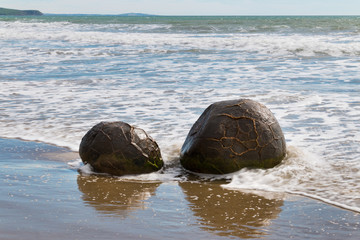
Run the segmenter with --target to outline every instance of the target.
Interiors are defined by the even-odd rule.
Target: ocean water
[[[38,17],[0,17],[0,137],[39,141],[69,148],[77,152],[82,136],[93,126],[101,121],[123,121],[144,129],[159,143],[166,166],[162,172],[134,177],[146,180],[175,181],[182,172],[178,159],[180,149],[192,125],[207,106],[216,101],[244,98],[248,98],[261,102],[273,112],[282,127],[288,147],[287,158],[276,168],[265,170],[244,170],[225,176],[229,182],[221,187],[244,190],[260,190],[298,194],[321,200],[360,213],[360,17],[134,17],[100,16],[48,16]],[[211,179],[216,176],[203,176]]]

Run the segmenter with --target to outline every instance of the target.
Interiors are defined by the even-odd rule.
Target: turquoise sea
[[[273,112],[283,130],[288,147],[288,158],[276,168],[267,170],[243,170],[227,176],[222,188],[240,191],[261,191],[299,195],[309,197],[359,214],[360,207],[360,16],[238,16],[198,16],[159,16],[143,17],[51,15],[36,17],[0,17],[0,138],[30,140],[68,148],[77,152],[82,136],[99,121],[123,121],[142,128],[158,142],[166,165],[166,170],[158,173],[124,178],[133,180],[171,182],[185,180],[178,159],[180,149],[192,125],[208,105],[217,101],[244,98],[248,98],[261,102]],[[69,163],[75,170],[84,168],[78,159]],[[202,176],[211,182],[217,176]],[[2,159],[0,163],[4,167],[10,160]],[[6,170],[0,172],[3,180],[7,174]]]

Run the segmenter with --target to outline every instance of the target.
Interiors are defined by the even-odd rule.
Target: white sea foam
[[[94,172],[92,167],[90,166],[92,165],[86,164],[81,166],[80,165],[79,170],[82,174],[89,175],[95,174],[95,172]]]
[[[91,45],[95,44],[100,45],[111,46],[122,51],[128,51],[137,50],[138,54],[142,51],[152,52],[181,51],[187,50],[210,51],[225,50],[243,52],[248,51],[260,54],[270,54],[276,56],[301,56],[305,57],[312,56],[360,56],[360,44],[356,36],[322,35],[305,35],[294,34],[290,35],[276,34],[271,35],[258,33],[224,34],[220,37],[216,34],[202,34],[200,38],[199,35],[166,33],[120,32],[116,31],[114,32],[100,31],[95,27],[87,29],[82,25],[75,25],[62,22],[52,23],[28,23],[20,22],[6,23],[0,22],[0,39],[23,41],[33,41],[37,45],[39,44],[44,45],[45,40],[50,45],[49,54],[72,54],[66,48],[64,53],[58,49],[51,49],[51,45],[55,44],[58,46],[75,45]],[[101,54],[116,54],[112,51],[106,52],[101,49]],[[149,25],[139,25],[137,28],[149,27]],[[88,51],[82,49],[81,53],[84,54]],[[99,54],[96,50],[91,55]]]
[[[338,167],[316,155],[291,147],[289,146],[287,158],[276,168],[264,170],[260,169],[254,170],[250,170],[244,169],[240,171],[233,177],[232,182],[222,187],[233,189],[261,190],[266,191],[291,193],[311,197],[335,205],[355,211],[360,212],[359,203],[360,205],[360,188],[356,174],[360,171],[359,164],[347,164],[343,163],[341,167],[346,174],[346,185],[343,185],[344,176],[336,174],[331,174],[336,172]],[[339,202],[338,194],[341,194],[342,201]],[[346,205],[341,202],[346,199]]]

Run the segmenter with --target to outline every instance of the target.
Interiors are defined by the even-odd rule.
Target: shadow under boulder
[[[118,122],[102,122],[96,125],[90,130],[86,134],[83,138],[80,145],[79,152],[81,158],[84,164],[90,164],[95,172],[106,173],[120,176],[123,175],[148,173],[160,170],[163,166],[163,162],[159,148],[156,142],[143,130],[132,126],[119,120]]]
[[[279,124],[270,110],[260,103],[247,99],[239,99],[214,103],[207,108],[192,127],[182,147],[180,160],[183,167],[188,170],[199,173],[224,174],[237,171],[245,167],[254,168],[270,168],[275,166],[280,163],[286,154],[286,146],[285,139]]]

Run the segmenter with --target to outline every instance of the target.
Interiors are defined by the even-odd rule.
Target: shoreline
[[[0,240],[35,239],[141,239],[230,239],[259,238],[279,240],[296,239],[360,239],[360,101],[358,92],[360,69],[360,47],[356,32],[360,32],[360,18],[353,16],[183,16],[137,17],[49,15],[37,17],[0,17],[2,71],[1,76],[1,135],[9,139],[0,139]],[[191,128],[207,107],[213,103],[236,99],[251,99],[264,105],[272,111],[282,129],[287,147],[287,157],[275,167],[266,169],[245,168],[227,175],[206,175],[194,174],[182,168],[180,153]],[[101,121],[122,121],[144,130],[158,143],[165,166],[159,171],[148,174],[115,177],[95,172],[79,158],[79,146],[86,132]],[[247,121],[245,125],[232,132],[240,142],[221,141],[213,144],[228,150],[240,150],[244,144],[242,134],[255,135],[246,128],[255,127],[258,134],[263,135],[258,125]],[[263,157],[265,145],[257,138]],[[225,127],[225,135],[234,129]],[[276,136],[271,127],[270,139]],[[275,145],[270,151],[277,152]]]
[[[44,160],[51,161],[57,161],[67,163],[80,159],[79,153],[70,149],[69,147],[59,146],[55,144],[39,141],[28,140],[20,138],[12,138],[0,137],[0,145],[1,141],[6,140],[10,141],[13,140],[19,141],[29,145],[36,144],[42,145],[44,146],[48,146],[48,149],[42,152],[37,152],[38,156]],[[286,195],[291,198],[292,197],[308,198],[312,200],[321,202],[340,209],[353,212],[356,214],[360,214],[360,212],[351,207],[325,199],[315,196],[309,194],[294,192],[279,192],[267,191],[252,189],[242,189],[244,190],[233,188],[227,188],[230,190],[248,192],[257,192],[261,195]],[[118,176],[113,176],[105,174],[93,174],[96,175],[100,175],[112,178]],[[129,181],[134,181],[134,177],[132,174],[131,178],[127,179]],[[196,178],[200,177],[195,173],[190,173]],[[139,181],[147,181],[145,180],[139,179]]]
[[[286,193],[282,194],[257,191],[244,191],[224,189],[221,181],[181,181],[153,182],[130,180],[114,177],[82,174],[65,163],[77,154],[67,149],[40,143],[0,138],[1,187],[0,209],[6,217],[0,220],[0,238],[5,239],[18,239],[25,236],[29,239],[62,239],[68,235],[82,239],[94,239],[101,233],[110,239],[122,236],[132,239],[136,238],[153,239],[170,236],[174,239],[205,238],[215,239],[244,238],[287,239],[291,237],[295,239],[341,239],[359,239],[360,217],[358,213],[331,205],[306,197]]]

